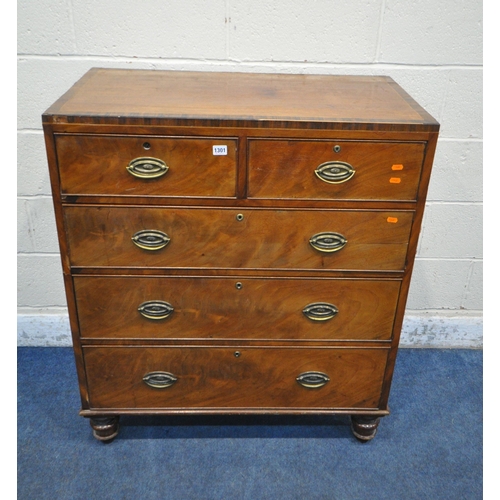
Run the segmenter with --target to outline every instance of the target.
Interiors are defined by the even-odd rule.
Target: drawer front
[[[271,198],[343,200],[416,200],[425,147],[423,143],[333,141],[249,140],[249,152],[248,197],[253,198]]]
[[[169,347],[83,347],[91,409],[131,408],[321,408],[377,408],[381,391],[388,350],[384,349],[285,348]],[[318,387],[305,387],[296,380],[299,376],[304,384]],[[309,372],[317,372],[323,375],[316,376]]]
[[[56,146],[62,193],[73,195],[110,195],[133,196],[147,195],[156,196],[235,197],[236,181],[236,140],[224,138],[175,138],[78,135],[56,135]],[[214,146],[226,146],[226,154],[214,154]]]
[[[219,278],[185,277],[112,277],[74,276],[74,282],[81,336],[85,338],[161,338],[178,339],[189,338],[210,339],[325,340],[329,339],[386,340],[391,338],[393,323],[400,286],[400,280],[309,279]]]
[[[71,206],[64,209],[72,266],[108,266],[125,267],[266,269],[371,270],[404,270],[408,241],[413,215],[412,211],[350,211],[250,209],[150,208],[103,206]]]

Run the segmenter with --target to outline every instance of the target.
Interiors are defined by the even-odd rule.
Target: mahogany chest
[[[95,437],[106,442],[117,435],[120,414],[350,414],[355,437],[367,441],[374,436],[381,416],[387,415],[389,394],[438,132],[440,125],[389,77],[219,73],[105,69],[93,68],[42,115],[83,415],[89,418]]]

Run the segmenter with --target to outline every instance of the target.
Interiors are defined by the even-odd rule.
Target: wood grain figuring
[[[343,413],[353,415],[352,431],[359,440],[373,439],[381,416],[387,415],[390,389],[440,124],[389,77],[216,73],[92,68],[42,116],[82,407],[98,440],[111,440],[117,435],[119,414]],[[145,157],[157,159],[163,175],[156,179],[137,179],[126,170],[129,161]],[[340,170],[323,169],[316,174],[319,165],[335,161]],[[344,183],[332,184],[319,178],[331,178],[344,173]],[[227,155],[214,155],[213,146],[227,146]],[[161,242],[163,249],[144,250],[153,242]],[[140,174],[154,167],[142,164]]]
[[[85,135],[56,135],[56,142],[62,193],[73,195],[108,195],[137,196],[141,195],[160,196],[235,197],[236,181],[236,161],[237,141],[229,138],[170,138],[150,136],[128,137]],[[169,168],[166,174],[156,179],[138,179],[125,170],[130,161],[139,157],[152,157],[164,161]],[[213,146],[227,145],[227,155],[213,156]]]
[[[136,70],[115,70],[95,68],[89,71],[75,86],[44,113],[44,121],[61,123],[71,118],[71,123],[87,122],[86,118],[92,118],[94,122],[141,123],[155,124],[155,119],[168,123],[192,120],[226,121],[226,125],[248,126],[252,124],[262,126],[295,122],[306,126],[320,122],[323,126],[345,124],[363,124],[373,129],[375,124],[381,128],[386,124],[399,124],[403,130],[409,125],[427,126],[435,129],[438,125],[425,111],[403,94],[389,77],[328,76],[308,75],[191,72]],[[203,121],[191,124],[202,125]]]
[[[249,198],[325,199],[380,200],[415,200],[417,192],[425,147],[424,143],[403,143],[347,141],[331,140],[327,141],[267,140],[250,140],[249,145]],[[355,174],[351,179],[339,184],[326,183],[315,175],[315,171],[322,163],[335,161],[348,163],[354,168]],[[401,182],[395,183],[390,181],[397,178]],[[341,148],[338,153],[334,151],[334,147]]]
[[[176,347],[172,348],[94,347],[84,347],[84,354],[88,377],[91,408],[166,408],[190,407],[263,408],[377,408],[388,349],[270,348],[236,348]],[[177,376],[177,382],[167,389],[155,389],[146,385],[142,379],[146,374],[155,371],[165,371]],[[319,371],[328,375],[330,382],[318,389],[308,389],[299,385],[296,380],[297,376],[306,371]]]
[[[400,285],[400,280],[298,279],[284,279],[176,277],[99,277],[77,276],[74,279],[81,336],[87,338],[181,339],[186,338],[223,339],[314,340],[354,339],[359,340],[388,340],[391,336]],[[138,312],[138,305],[151,300],[161,300],[174,306],[174,314],[162,320],[147,319]],[[326,321],[315,321],[307,318],[302,312],[306,305],[323,301],[335,305],[339,311],[335,317]],[[241,284],[240,290],[235,286]]]
[[[407,244],[413,216],[412,212],[340,211],[315,211],[235,209],[200,209],[103,207],[66,207],[65,212],[68,239],[71,249],[71,262],[73,266],[168,267],[202,268],[209,267],[223,268],[286,269],[335,269],[404,270]],[[166,247],[157,251],[142,250],[132,243],[131,238],[138,230],[155,229],[165,233],[172,239]],[[308,240],[315,234],[326,231],[339,232],[347,238],[348,243],[342,250],[332,253],[322,253],[312,248]],[[397,219],[397,223],[387,222],[388,217]],[[243,220],[237,221],[238,214],[243,214]]]

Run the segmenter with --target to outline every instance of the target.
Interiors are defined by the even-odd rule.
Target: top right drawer
[[[416,200],[425,147],[425,142],[334,141],[330,140],[288,140],[250,139],[249,144],[248,197],[262,199],[274,198],[308,200],[367,200],[412,201]]]

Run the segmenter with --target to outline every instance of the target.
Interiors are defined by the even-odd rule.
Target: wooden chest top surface
[[[107,123],[149,125],[177,125],[182,121],[189,125],[207,125],[374,130],[411,131],[437,131],[440,125],[390,78],[385,76],[347,76],[190,72],[147,70],[128,70],[92,68],[79,81],[43,114],[43,123]]]

